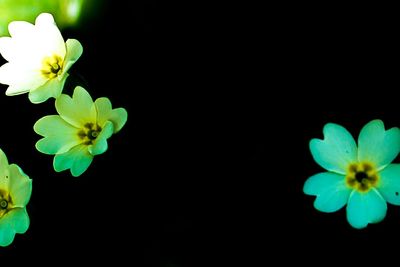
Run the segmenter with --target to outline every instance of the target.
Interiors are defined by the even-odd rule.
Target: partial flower
[[[32,188],[32,180],[15,164],[9,164],[6,156],[0,148],[0,246],[9,246],[13,241],[16,233],[23,234],[28,230],[30,222],[26,207],[30,199]]]
[[[79,58],[83,51],[82,45],[76,39],[69,39],[65,42],[51,14],[43,13],[36,18],[35,25],[24,21],[13,21],[8,26],[11,37],[0,37],[0,54],[9,62],[0,67],[0,82],[9,86],[5,94],[9,96],[17,95],[29,92],[29,98],[32,103],[41,103],[52,97],[56,98],[60,96],[62,92],[64,84],[68,76],[68,71],[71,67]]]
[[[58,172],[70,169],[72,176],[78,176],[85,172],[93,160],[94,156],[104,153],[108,147],[107,139],[117,132],[123,127],[127,120],[127,111],[123,108],[112,109],[111,101],[106,97],[98,98],[94,103],[88,92],[83,88],[79,86],[75,88],[72,98],[64,94],[57,98],[55,103],[57,111],[60,115],[52,115],[46,116],[40,119],[35,123],[34,128],[35,132],[45,137],[36,142],[36,149],[45,154],[55,155],[53,163],[54,169]]]
[[[327,171],[313,176],[306,181],[303,189],[306,194],[316,196],[314,207],[318,210],[324,212],[334,212],[347,205],[346,211],[347,219],[351,226],[360,229],[365,227],[370,223],[378,223],[385,218],[387,210],[387,202],[394,205],[400,205],[400,164],[390,164],[400,152],[400,129],[396,127],[385,131],[382,120],[373,120],[363,127],[358,138],[358,148],[354,139],[346,129],[339,125],[331,123],[326,124],[323,130],[325,140],[313,139],[310,143],[310,150],[315,161]]]

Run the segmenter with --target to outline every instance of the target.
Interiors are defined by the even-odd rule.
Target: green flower
[[[16,233],[24,234],[28,230],[30,221],[26,210],[26,206],[30,199],[32,188],[32,180],[15,164],[9,164],[6,156],[0,148],[0,246],[7,246],[11,244]]]
[[[310,149],[315,161],[321,166],[328,171],[314,175],[306,181],[303,189],[305,194],[317,196],[313,206],[318,210],[324,212],[334,212],[347,205],[347,219],[351,226],[358,229],[366,227],[370,223],[378,223],[385,218],[387,210],[387,202],[394,205],[400,205],[400,164],[389,164],[396,158],[400,151],[400,129],[396,127],[385,131],[383,121],[373,120],[363,127],[358,138],[358,148],[354,139],[346,129],[339,125],[331,123],[326,124],[323,130],[325,140],[313,139],[310,143]]]
[[[57,98],[55,103],[57,111],[60,115],[52,115],[46,116],[40,119],[35,123],[34,128],[35,132],[45,137],[36,142],[36,149],[45,154],[55,155],[53,163],[54,169],[58,172],[70,169],[72,176],[80,176],[89,166],[95,156],[104,153],[108,147],[107,140],[112,134],[116,133],[123,127],[127,120],[127,111],[123,108],[112,109],[112,105],[108,98],[103,97],[97,99],[94,103],[88,92],[83,88],[79,86],[75,88],[72,98],[64,94]]]

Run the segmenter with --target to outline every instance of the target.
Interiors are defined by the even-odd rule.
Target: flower
[[[127,111],[123,108],[112,109],[111,101],[106,97],[99,98],[94,102],[89,94],[84,88],[77,86],[74,90],[72,98],[64,94],[57,98],[55,103],[57,111],[60,115],[52,115],[46,116],[40,119],[35,123],[34,128],[35,132],[45,137],[36,142],[36,149],[45,154],[55,155],[53,163],[54,169],[58,172],[70,169],[72,176],[80,176],[90,165],[95,155],[103,154],[108,148],[107,140],[112,134],[116,133],[123,127],[127,120]]]
[[[6,95],[11,96],[29,92],[29,98],[32,103],[41,103],[52,97],[56,98],[60,96],[70,68],[78,60],[82,53],[83,49],[79,41],[73,39],[69,39],[65,42],[59,30],[56,25],[52,15],[47,13],[42,13],[37,17],[34,25],[24,21],[14,21],[9,24],[9,30],[11,37],[0,37],[0,54],[9,62],[0,67],[0,82],[9,86],[6,91]]]
[[[28,230],[30,221],[26,210],[26,206],[30,199],[32,188],[32,180],[15,164],[9,164],[6,156],[0,148],[0,246],[7,246],[11,244],[16,233],[24,234]]]
[[[387,202],[394,205],[400,205],[400,164],[390,164],[397,156],[400,151],[400,129],[395,127],[385,131],[384,125],[381,120],[374,120],[363,126],[358,139],[358,148],[354,139],[346,129],[339,125],[331,123],[326,124],[323,130],[325,140],[313,139],[310,143],[310,149],[314,160],[328,172],[319,173],[311,177],[305,182],[303,190],[305,194],[316,196],[314,207],[318,210],[324,212],[334,212],[347,205],[346,209],[347,219],[351,226],[358,229],[364,228],[370,223],[377,223],[383,220],[386,215],[387,207]]]

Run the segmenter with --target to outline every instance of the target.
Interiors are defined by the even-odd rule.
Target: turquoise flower
[[[15,164],[9,164],[6,156],[0,148],[0,246],[9,246],[13,241],[16,233],[23,234],[28,230],[30,222],[29,217],[26,210],[26,206],[30,199],[32,188],[32,180]]]
[[[396,127],[385,131],[384,125],[381,120],[373,120],[364,126],[360,133],[358,140],[358,148],[354,139],[346,129],[339,125],[331,123],[326,124],[323,130],[325,140],[313,139],[310,143],[310,150],[315,161],[321,166],[328,171],[314,175],[306,181],[303,189],[305,194],[316,196],[314,207],[318,210],[324,212],[336,212],[347,204],[346,211],[347,219],[351,226],[358,229],[364,228],[370,223],[377,223],[383,220],[387,211],[387,202],[394,205],[400,205],[400,164],[389,164],[396,158],[400,151],[400,130]]]
[[[45,154],[55,155],[53,163],[54,169],[58,172],[70,169],[72,176],[78,176],[85,172],[93,160],[94,156],[104,153],[108,148],[107,139],[117,132],[123,127],[127,120],[127,113],[125,109],[121,108],[113,109],[110,100],[104,97],[97,99],[94,103],[88,92],[83,88],[79,86],[74,89],[72,98],[64,94],[57,98],[55,103],[57,111],[60,115],[52,115],[46,116],[40,119],[35,123],[34,128],[35,132],[45,137],[36,142],[36,149]]]

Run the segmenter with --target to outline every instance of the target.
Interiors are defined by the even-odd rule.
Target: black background
[[[0,98],[3,117],[0,145],[12,163],[17,163],[33,180],[33,193],[28,209],[32,224],[27,233],[16,237],[12,245],[0,251],[18,260],[23,256],[37,262],[52,262],[50,255],[67,262],[113,260],[117,265],[127,262],[133,266],[230,266],[236,264],[243,266],[267,265],[274,260],[319,265],[323,262],[360,264],[372,260],[386,261],[393,257],[399,235],[400,209],[389,204],[386,220],[363,230],[355,230],[347,223],[344,209],[332,214],[323,214],[313,208],[313,197],[304,195],[301,188],[308,177],[323,170],[312,159],[307,145],[312,138],[322,138],[322,127],[330,121],[347,127],[356,139],[361,127],[373,119],[383,119],[386,128],[400,126],[400,114],[396,92],[398,85],[398,44],[396,36],[395,16],[374,6],[349,6],[289,4],[247,5],[187,4],[163,5],[155,1],[140,1],[124,6],[110,1],[103,14],[84,28],[63,31],[63,37],[79,39],[85,49],[82,57],[73,67],[72,71],[84,77],[93,98],[108,96],[115,107],[125,107],[128,111],[128,121],[122,131],[109,140],[109,151],[95,158],[88,171],[78,178],[74,178],[67,172],[55,173],[52,168],[52,157],[35,151],[34,144],[40,138],[31,129],[37,119],[55,112],[51,101],[38,105],[30,104],[26,95]]]
[[[253,188],[244,185],[247,179],[261,182],[262,176],[251,176],[253,166],[259,169],[264,147],[261,131],[262,123],[242,112],[247,107],[236,98],[236,88],[229,89],[233,73],[227,73],[225,49],[220,34],[210,26],[211,16],[198,21],[192,17],[202,13],[189,5],[184,13],[181,7],[161,6],[154,1],[139,1],[129,4],[107,2],[107,6],[99,16],[87,22],[83,27],[63,29],[64,39],[75,38],[83,44],[83,55],[71,70],[71,76],[83,78],[93,99],[104,96],[110,99],[114,107],[125,107],[128,112],[128,122],[118,134],[109,139],[109,148],[107,152],[95,158],[88,170],[78,178],[72,177],[68,171],[57,173],[52,168],[53,157],[39,153],[33,146],[40,137],[33,130],[34,123],[44,115],[55,114],[54,99],[38,105],[30,104],[26,94],[13,97],[2,96],[0,101],[3,117],[0,145],[11,163],[17,163],[33,180],[32,197],[27,207],[31,222],[29,230],[24,235],[17,235],[11,245],[0,250],[1,259],[11,258],[16,262],[26,260],[32,263],[72,263],[113,261],[115,265],[127,264],[131,266],[200,266],[218,264],[230,255],[240,231],[238,222],[243,221],[244,201]],[[69,78],[67,88],[77,81]],[[66,88],[65,93],[71,94],[71,90]]]

